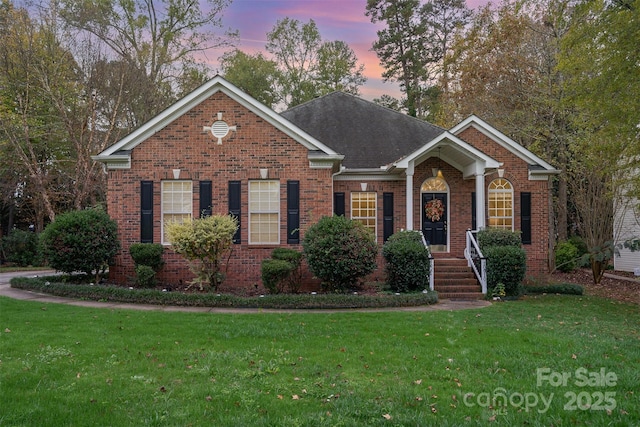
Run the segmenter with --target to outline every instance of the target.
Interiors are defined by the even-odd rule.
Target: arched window
[[[510,182],[503,178],[494,179],[489,185],[488,190],[488,204],[489,226],[492,227],[513,230],[513,188]]]

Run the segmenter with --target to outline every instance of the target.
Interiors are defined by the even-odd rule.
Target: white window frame
[[[514,230],[514,191],[512,183],[504,178],[497,178],[490,182],[488,188],[488,223],[489,227]],[[501,210],[506,211],[508,208],[510,211],[510,215],[495,215],[496,211]],[[492,203],[497,203],[502,201],[506,205],[501,208],[496,206],[492,207]],[[504,224],[507,219],[511,222],[510,226]],[[507,207],[505,202],[509,202],[509,206]],[[494,220],[498,222],[498,224],[493,224]]]
[[[351,192],[351,201],[350,205],[351,219],[361,222],[366,228],[372,230],[377,239],[377,204],[378,204],[376,192],[366,191],[364,192]],[[354,208],[354,202],[369,201],[369,197],[371,197],[374,204],[373,209],[373,215],[365,215],[367,216],[360,215],[363,208]],[[369,222],[373,219],[373,227]],[[370,210],[370,208],[365,208],[366,212]],[[362,197],[366,195],[367,199]],[[358,215],[354,214],[355,211]]]
[[[250,180],[248,184],[249,201],[248,216],[248,243],[251,245],[280,245],[280,211],[281,197],[280,182],[277,180]],[[256,238],[257,236],[270,235],[274,232],[270,228],[276,226],[276,232],[273,239],[269,240]],[[267,226],[267,231],[260,230],[260,225]],[[267,218],[267,221],[258,222],[260,218]],[[274,214],[277,219],[275,220],[271,219]]]
[[[190,219],[193,217],[193,182],[190,180],[167,180],[161,182],[161,239],[163,246],[172,244],[166,239],[165,231],[166,216],[179,215],[183,216],[183,220],[187,218]],[[182,187],[180,189],[168,188],[177,186],[178,184]]]

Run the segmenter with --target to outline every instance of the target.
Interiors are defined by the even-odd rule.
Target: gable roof
[[[131,160],[131,151],[142,142],[174,121],[217,92],[221,92],[251,111],[307,148],[314,160],[342,160],[343,156],[318,140],[268,107],[256,100],[222,77],[218,75],[178,101],[137,129],[92,158],[97,161],[105,162],[110,168],[129,168]]]
[[[476,129],[524,161],[529,165],[529,175],[551,175],[560,173],[560,171],[527,149],[504,134],[475,115],[471,115],[448,131],[456,136],[470,127],[472,127]]]
[[[343,166],[350,169],[378,169],[403,157],[445,132],[442,128],[343,92],[333,92],[282,112],[282,116],[339,153],[344,154]]]

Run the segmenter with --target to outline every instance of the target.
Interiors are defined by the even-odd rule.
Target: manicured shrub
[[[225,278],[222,269],[223,256],[231,252],[233,236],[238,227],[237,219],[229,215],[214,215],[202,218],[194,219],[180,223],[168,223],[165,229],[174,251],[190,261],[190,268],[196,276],[194,283],[198,284],[201,290],[205,288],[215,291]]]
[[[568,273],[574,271],[577,267],[577,262],[579,257],[578,250],[571,242],[561,242],[556,246],[555,253],[555,260],[556,268],[560,271]]]
[[[288,261],[276,259],[264,259],[261,264],[261,276],[263,284],[270,294],[276,294],[284,292],[289,278],[294,270],[294,266]]]
[[[50,223],[41,234],[41,239],[43,254],[52,268],[66,273],[79,272],[94,276],[97,284],[109,263],[120,248],[117,236],[117,226],[115,221],[111,220],[105,211],[98,209],[87,209],[85,210],[68,212],[57,216],[54,222]]]
[[[301,267],[303,255],[301,252],[288,248],[275,248],[272,252],[272,258],[275,260],[281,260],[289,262],[292,266],[291,274],[286,278],[286,284],[287,292],[292,293],[297,293],[300,289],[302,278],[302,267]]]
[[[136,280],[136,286],[141,287],[152,287],[156,285],[156,274],[162,267],[164,263],[162,256],[164,248],[161,244],[147,243],[135,243],[130,246],[129,252],[135,264]]]
[[[2,240],[2,247],[8,262],[14,263],[21,267],[28,266],[34,266],[38,264],[40,257],[38,235],[33,232],[16,229],[12,229]]]
[[[343,216],[334,216],[330,217],[324,217],[317,223],[311,226],[305,234],[303,241],[304,254],[309,265],[311,272],[322,281],[327,290],[339,292],[344,292],[356,286],[359,279],[374,271],[376,266],[377,247],[373,233],[359,222],[348,219]]]
[[[153,243],[135,243],[130,246],[129,251],[136,265],[145,265],[150,267],[156,272],[160,270],[164,263],[162,256],[164,248],[161,244]]]
[[[517,296],[521,294],[521,283],[525,276],[526,270],[526,253],[522,248],[511,246],[491,246],[482,250],[487,260],[487,283],[488,293],[491,294],[494,288],[500,283],[504,284],[505,290],[507,296]]]
[[[146,288],[151,288],[155,286],[157,282],[156,279],[156,272],[151,266],[145,265],[140,264],[135,266],[136,282],[136,286]]]
[[[386,265],[385,269],[387,277],[387,285],[395,292],[411,292],[421,290],[428,288],[429,284],[430,263],[429,262],[429,251],[424,245],[418,232],[408,231],[402,231],[392,235],[383,246],[382,253],[386,261]]]
[[[528,294],[542,294],[544,293],[551,294],[584,295],[584,289],[581,285],[565,283],[561,283],[559,284],[553,284],[541,286],[525,286],[525,292]]]
[[[479,231],[477,237],[478,243],[482,251],[483,250],[491,246],[510,246],[521,247],[521,237],[520,232],[515,232],[510,230],[495,228],[486,228]]]

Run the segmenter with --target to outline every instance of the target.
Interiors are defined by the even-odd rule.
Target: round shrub
[[[577,267],[577,262],[579,257],[578,248],[569,242],[561,242],[556,246],[555,255],[555,263],[558,270],[566,273],[574,271]]]
[[[289,262],[292,266],[291,272],[286,279],[287,291],[291,293],[295,293],[299,292],[302,280],[302,270],[301,266],[303,254],[293,249],[278,247],[273,250],[271,255],[274,260],[281,260]]]
[[[409,292],[422,290],[428,287],[429,283],[430,264],[429,261],[429,251],[424,245],[418,232],[406,231],[401,231],[391,236],[384,245],[382,249],[382,253],[386,261],[386,265],[385,269],[387,277],[387,285],[395,292]]]
[[[284,292],[286,287],[287,282],[294,268],[293,264],[285,260],[275,259],[264,259],[261,264],[261,276],[263,284],[270,294],[276,294]]]
[[[133,260],[136,265],[143,265],[151,267],[156,272],[162,268],[163,264],[162,253],[163,255],[164,248],[161,244],[153,243],[135,243],[130,246],[129,251]]]
[[[348,219],[343,216],[334,216],[330,217],[324,217],[317,223],[311,226],[305,234],[303,241],[304,253],[311,271],[314,275],[323,281],[328,290],[340,292],[344,292],[355,286],[359,279],[373,272],[376,268],[377,246],[373,234],[359,222]]]
[[[117,235],[117,225],[102,209],[88,209],[86,210],[69,212],[57,216],[54,222],[50,223],[41,234],[41,239],[43,254],[52,268],[66,273],[83,272],[88,275],[95,274],[96,282],[100,281],[100,277],[120,247]]]
[[[522,248],[511,246],[492,246],[482,250],[487,260],[487,287],[490,293],[500,283],[504,284],[505,290],[507,296],[518,296],[521,292],[521,283],[525,276],[526,270],[526,253]]]
[[[28,266],[35,266],[39,261],[39,252],[38,235],[33,232],[16,229],[12,229],[2,240],[2,245],[8,262],[14,263],[21,267]]]

